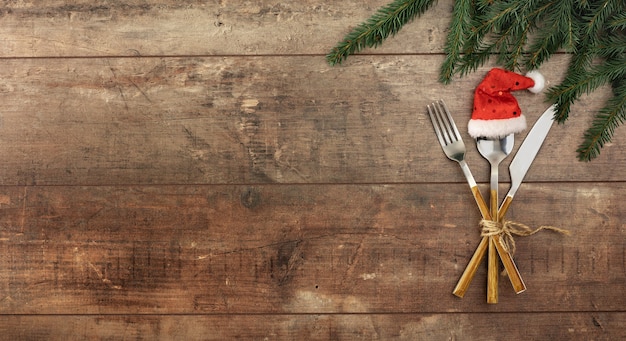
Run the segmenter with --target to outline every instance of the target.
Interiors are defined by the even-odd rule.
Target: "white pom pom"
[[[535,83],[533,87],[527,89],[531,92],[536,94],[541,92],[544,88],[545,84],[545,79],[543,75],[538,71],[536,70],[532,70],[526,74],[526,77],[533,79],[534,83]]]

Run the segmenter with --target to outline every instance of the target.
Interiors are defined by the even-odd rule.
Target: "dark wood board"
[[[409,340],[536,339],[625,340],[626,218],[621,207],[626,186],[623,127],[592,163],[577,162],[575,151],[586,128],[611,92],[607,87],[578,100],[567,123],[553,127],[515,199],[507,218],[535,227],[546,224],[569,229],[570,237],[548,232],[518,239],[515,260],[529,290],[516,296],[504,275],[500,279],[500,303],[486,304],[486,267],[483,263],[463,300],[452,295],[452,290],[479,241],[479,213],[459,167],[443,155],[425,111],[427,103],[445,98],[468,145],[467,160],[485,195],[489,178],[488,163],[482,159],[466,133],[474,89],[493,62],[445,86],[437,81],[453,0],[443,0],[376,49],[367,49],[338,66],[328,66],[324,56],[344,35],[390,1],[166,0],[147,1],[27,0],[0,3],[0,294],[0,340],[128,340],[185,340]],[[544,95],[514,92],[531,126],[547,105]],[[540,68],[550,86],[560,83],[570,56],[561,52]],[[508,157],[501,166],[501,192],[508,190]],[[526,132],[516,135],[515,152],[524,139]]]
[[[0,302],[0,312],[26,314],[127,313],[254,313],[443,312],[494,311],[520,312],[589,311],[621,311],[626,301],[621,293],[626,275],[626,240],[621,222],[625,220],[619,204],[624,184],[561,184],[526,184],[514,203],[509,218],[533,226],[548,224],[570,229],[571,237],[545,232],[518,240],[517,262],[530,290],[516,296],[505,278],[501,282],[501,303],[494,307],[485,305],[485,271],[481,268],[465,299],[455,297],[450,292],[478,242],[478,211],[466,186],[445,184],[383,185],[131,186],[45,186],[5,188],[2,218],[0,289],[6,294]]]
[[[443,155],[427,114],[426,105],[440,98],[446,98],[468,145],[467,159],[479,182],[488,181],[488,163],[481,158],[466,132],[474,88],[482,76],[479,72],[447,86],[437,83],[437,67],[442,61],[442,56],[407,56],[357,57],[346,67],[330,68],[321,57],[293,57],[45,59],[23,60],[0,60],[1,100],[3,112],[0,128],[0,142],[7,147],[0,150],[2,178],[0,184],[12,185],[208,184],[249,183],[331,183],[465,182],[460,169]],[[620,181],[624,176],[613,171],[611,165],[626,161],[617,146],[607,145],[594,163],[577,163],[575,151],[596,110],[602,106],[606,92],[599,92],[576,105],[568,123],[554,127],[534,165],[535,171],[528,172],[527,181]],[[530,126],[548,106],[543,96],[522,92],[518,96]],[[546,72],[548,79],[558,78],[567,65],[567,57],[553,60]],[[503,165],[503,181],[507,181],[509,157]],[[518,135],[516,147],[523,141],[524,134]],[[614,143],[626,143],[619,134]]]
[[[117,1],[59,0],[45,1],[29,0],[4,3],[1,9],[0,41],[4,42],[3,56],[15,58],[31,57],[122,56],[134,56],[281,55],[326,54],[350,29],[366,19],[388,2],[384,0],[353,1],[313,0],[290,1],[258,0],[253,2],[214,0],[207,1],[191,0],[161,0],[153,1],[131,0]],[[413,22],[410,29],[402,30],[395,40],[391,40],[371,53],[434,53],[442,51],[452,0],[441,1],[419,20]],[[402,43],[407,40],[413,44]]]
[[[0,330],[7,339],[34,340],[38,339],[55,340],[79,339],[200,340],[347,340],[419,340],[498,339],[613,340],[626,338],[626,331],[623,327],[626,317],[624,313],[581,312],[577,313],[540,313],[526,314],[512,313],[508,314],[486,313],[469,314],[465,313],[451,314],[376,314],[236,315],[150,315],[16,316],[0,319]]]

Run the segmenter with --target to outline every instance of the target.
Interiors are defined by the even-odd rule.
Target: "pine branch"
[[[574,46],[569,47],[568,50],[572,52],[571,59],[564,80],[556,87],[551,88],[548,92],[549,99],[559,96],[556,100],[557,107],[556,120],[562,123],[569,117],[570,107],[582,94],[581,88],[577,88],[577,86],[582,86],[592,78],[589,73],[595,54],[593,52],[597,43],[597,32],[592,34],[592,23],[577,22],[578,30],[581,37]],[[591,4],[587,4],[586,10],[591,11]]]
[[[504,53],[500,54],[498,61],[499,64],[510,70],[517,69],[521,63],[525,52],[524,48],[527,43],[529,34],[533,29],[533,23],[530,18],[537,1],[528,0],[524,2],[516,2],[516,14],[515,19],[508,23],[508,27],[506,35],[506,45]]]
[[[466,32],[468,32],[471,27],[472,12],[471,8],[472,0],[459,0],[455,2],[453,10],[453,17],[450,26],[444,51],[447,57],[443,63],[440,72],[440,81],[446,84],[450,82],[461,55],[462,49],[466,39]]]
[[[493,2],[484,7],[484,11],[475,17],[474,24],[464,49],[465,54],[458,62],[457,72],[462,76],[474,71],[488,61],[492,55],[497,53],[497,63],[510,70],[519,69],[526,58],[525,48],[530,33],[537,28],[536,23],[551,7],[560,7],[553,10],[553,14],[562,12],[562,0],[549,1],[547,4],[545,0],[510,1]],[[555,51],[560,47],[556,45]]]
[[[614,89],[614,96],[608,101],[606,106],[600,110],[593,121],[591,127],[584,133],[584,140],[577,150],[578,156],[581,161],[589,161],[597,157],[600,153],[601,148],[612,139],[615,129],[619,126],[623,124],[626,119],[626,81],[620,86]]]
[[[360,51],[366,47],[375,47],[382,43],[385,39],[396,34],[404,25],[427,10],[437,0],[396,0],[381,9],[367,21],[361,24],[346,36],[326,57],[327,62],[331,65],[339,64],[350,55]]]
[[[585,34],[589,35],[593,35],[600,31],[609,17],[620,7],[615,0],[603,0],[596,5],[594,9],[593,6],[589,14],[582,16],[587,24],[587,29]]]
[[[611,34],[608,34],[600,39],[595,49],[594,53],[601,57],[607,58],[608,57],[617,56],[626,54],[626,37],[624,34],[615,33]]]
[[[506,3],[502,2],[501,3],[491,4],[484,3],[482,7],[480,7],[472,21],[472,28],[463,49],[464,55],[459,58],[455,68],[457,73],[464,76],[474,71],[483,65],[490,59],[492,55],[502,50],[505,40],[501,34],[499,35],[495,33],[506,29],[505,24],[514,13],[514,8]]]
[[[571,106],[582,94],[592,92],[600,86],[619,78],[619,74],[623,74],[624,65],[620,62],[610,61],[612,56],[619,59],[619,47],[626,45],[626,36],[621,32],[614,32],[608,35],[602,30],[603,25],[611,14],[600,15],[596,13],[587,17],[589,21],[581,26],[581,39],[575,47],[565,78],[559,85],[549,89],[547,96],[549,100],[553,100],[557,105],[556,121],[564,122],[569,116]],[[605,65],[600,67],[591,65],[595,56],[604,57]],[[595,8],[596,11],[603,11],[607,7],[600,6]],[[600,46],[601,42],[606,42],[607,46]],[[612,9],[619,12],[620,7]]]
[[[617,81],[626,78],[626,54],[620,58],[613,58],[609,59],[604,63],[597,65],[592,68],[592,71],[594,71],[596,77],[606,79],[610,81]],[[582,89],[588,93],[596,89],[586,89]]]
[[[547,60],[562,47],[561,40],[561,32],[554,30],[543,30],[530,46],[529,49],[531,51],[525,62],[526,68],[531,69],[537,69],[541,64]]]
[[[616,15],[615,15],[609,23],[608,27],[615,30],[625,30],[626,28],[626,13],[620,13]]]
[[[616,58],[608,60],[604,63],[592,67],[589,73],[585,72],[570,73],[562,83],[550,89],[548,93],[548,99],[557,104],[556,120],[563,123],[567,118],[571,104],[577,100],[584,94],[589,94],[601,86],[616,81],[626,78],[626,57],[623,58]]]
[[[555,119],[561,123],[565,122],[569,116],[571,106],[582,94],[579,87],[589,81],[590,75],[587,73],[593,62],[592,43],[589,36],[587,36],[573,49],[577,52],[572,55],[564,80],[558,85],[550,88],[547,92],[547,96],[548,100],[553,101],[557,106],[557,110],[555,114]]]
[[[570,17],[563,21],[563,18],[558,14],[564,9],[560,6],[560,1],[549,1],[538,6],[532,16],[535,16],[535,22],[545,18],[546,22],[542,25],[537,36],[527,49],[530,51],[525,63],[527,69],[537,69],[542,63],[548,59],[561,48],[571,51],[574,49],[574,45],[566,45],[567,39],[567,32],[572,32],[568,28],[573,27]]]
[[[574,0],[561,0],[563,1],[556,0],[560,3],[556,8],[557,11],[556,20],[559,24],[557,29],[561,31],[564,36],[564,46],[569,47],[576,46],[579,40],[579,22],[577,21],[576,14],[574,11]]]

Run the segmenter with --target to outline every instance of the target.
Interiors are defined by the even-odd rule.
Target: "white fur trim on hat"
[[[474,138],[483,137],[489,139],[499,139],[513,133],[518,133],[526,129],[526,119],[524,115],[520,115],[519,117],[504,119],[485,120],[477,119],[471,119],[468,124],[468,134]]]
[[[535,93],[539,93],[544,89],[545,83],[545,78],[540,72],[536,70],[533,70],[529,72],[524,76],[531,78],[534,82],[535,83],[533,87],[527,89],[531,92],[537,94]]]

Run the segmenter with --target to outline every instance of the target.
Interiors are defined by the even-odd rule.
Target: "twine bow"
[[[502,243],[502,245],[512,256],[516,250],[515,241],[512,235],[524,237],[533,235],[543,230],[550,230],[561,234],[568,235],[571,233],[567,230],[552,226],[541,226],[535,229],[519,222],[509,221],[498,222],[484,219],[480,221],[481,232],[481,236],[500,236]]]

